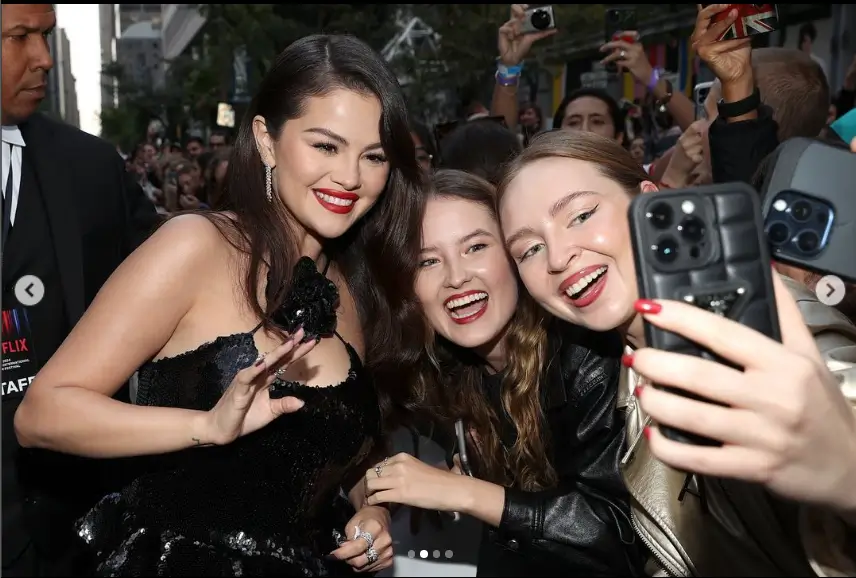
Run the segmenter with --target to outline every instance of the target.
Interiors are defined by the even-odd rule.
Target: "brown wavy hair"
[[[626,149],[615,140],[592,133],[580,131],[555,130],[538,135],[523,152],[508,164],[502,174],[497,189],[497,204],[501,203],[503,197],[512,180],[516,178],[522,169],[535,161],[551,158],[562,158],[583,161],[595,164],[602,175],[622,186],[629,195],[634,196],[641,192],[641,184],[652,179]]]
[[[530,491],[551,487],[556,484],[557,476],[547,456],[547,441],[540,398],[541,371],[544,366],[546,351],[546,335],[544,313],[520,286],[517,308],[504,333],[507,366],[501,387],[502,408],[516,429],[517,439],[511,448],[503,448],[500,436],[499,419],[484,394],[483,378],[485,362],[470,350],[458,346],[439,336],[429,335],[426,352],[418,367],[416,390],[423,406],[431,407],[435,417],[448,426],[456,419],[463,419],[470,427],[480,475],[493,482]],[[459,170],[439,170],[434,176],[427,198],[442,198],[459,199],[483,206],[497,220],[495,188],[489,182],[480,177]]]

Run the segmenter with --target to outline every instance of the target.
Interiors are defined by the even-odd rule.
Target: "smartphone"
[[[463,420],[459,419],[455,423],[455,430],[457,441],[457,453],[458,453],[463,473],[468,476],[473,477],[473,473],[468,456],[466,438],[466,433]]]
[[[737,39],[771,32],[779,29],[778,13],[776,4],[731,4],[728,9],[716,14],[712,19],[712,24],[726,19],[732,9],[737,9],[738,17],[735,23],[724,32],[717,40]],[[708,3],[701,6],[709,6]]]
[[[635,42],[636,38],[632,35],[623,33],[629,31],[638,31],[637,17],[635,9],[630,7],[614,7],[606,10],[605,17],[605,42],[611,42],[617,40],[623,40],[629,43]],[[606,71],[613,74],[617,72],[617,63],[611,62],[605,66]]]
[[[757,191],[744,183],[730,183],[638,195],[629,207],[629,220],[636,269],[639,297],[649,299],[669,299],[683,301],[737,321],[781,342],[769,255]],[[658,349],[697,356],[729,364],[698,344],[646,323],[644,328],[647,345]],[[704,445],[720,445],[715,441],[673,428],[661,427],[663,434],[675,441]],[[696,399],[701,399],[676,388],[673,393]]]
[[[704,82],[696,84],[693,91],[693,95],[695,108],[695,119],[697,120],[706,119],[706,114],[704,105],[708,95],[714,83],[713,80],[709,82]]]
[[[178,186],[178,175],[177,171],[173,170],[167,170],[165,176],[165,182],[173,186]]]
[[[524,11],[525,16],[521,28],[522,34],[530,34],[555,29],[556,27],[555,15],[553,6],[540,6],[542,7],[530,8]]]
[[[766,234],[774,259],[825,275],[833,275],[856,284],[856,258],[854,252],[856,239],[856,155],[847,149],[834,146],[813,139],[793,138],[780,145],[775,152],[761,188]]]

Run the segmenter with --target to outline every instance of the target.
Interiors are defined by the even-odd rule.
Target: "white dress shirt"
[[[22,149],[26,144],[17,126],[2,126],[2,162],[2,180],[0,180],[3,195],[7,208],[10,212],[10,222],[13,226],[19,202],[19,194],[21,182]],[[11,197],[6,189],[10,167],[14,170]]]

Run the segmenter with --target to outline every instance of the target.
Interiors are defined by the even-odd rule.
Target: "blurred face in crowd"
[[[528,107],[520,112],[519,123],[523,126],[529,128],[533,128],[537,127],[540,123],[538,115],[536,111],[533,107]]]
[[[416,150],[416,159],[422,169],[429,172],[432,168],[431,164],[432,162],[432,157],[427,151],[417,132],[411,132],[411,136]]]
[[[143,145],[142,152],[142,158],[144,165],[150,167],[154,165],[156,161],[157,151],[156,147],[151,144],[147,143]]]
[[[381,145],[380,127],[381,103],[375,96],[345,89],[336,89],[324,96],[309,98],[304,104],[302,116],[285,122],[276,141],[267,130],[264,119],[258,115],[253,122],[253,129],[262,160],[273,168],[273,189],[291,214],[309,233],[323,239],[337,238],[344,233],[377,202],[385,186],[391,168]]]
[[[188,142],[186,148],[187,153],[191,158],[195,158],[199,156],[204,151],[202,143],[196,140],[191,140],[193,141]]]
[[[527,290],[546,310],[560,318],[599,331],[610,330],[628,323],[634,316],[633,305],[638,296],[627,214],[632,195],[620,185],[603,175],[594,163],[573,159],[553,157],[535,161],[523,168],[510,183],[502,198],[500,217],[508,248]],[[644,182],[641,188],[644,193],[657,189],[651,182]]]
[[[415,289],[429,323],[437,333],[459,346],[483,351],[485,356],[496,347],[515,311],[518,298],[517,283],[512,266],[505,251],[499,226],[492,213],[481,204],[465,199],[436,197],[428,201],[422,229],[422,249]]]
[[[225,146],[226,146],[226,139],[224,135],[220,134],[212,134],[209,138],[209,149],[216,150]]]
[[[179,191],[183,194],[195,194],[198,188],[199,184],[198,178],[191,172],[186,172],[179,174],[178,181]]]
[[[635,137],[632,141],[629,148],[629,151],[633,158],[639,162],[640,164],[644,162],[645,152],[645,144],[644,139],[640,137]]]
[[[52,4],[12,4],[2,3],[2,47],[0,53],[2,63],[2,125],[17,124],[27,119],[36,109],[45,96],[46,92],[47,75],[53,66],[53,60],[50,53],[47,39],[57,23]]]
[[[600,99],[592,96],[582,96],[568,103],[562,123],[561,128],[591,132],[613,139],[623,140],[623,134],[619,133],[614,123],[607,103]]]

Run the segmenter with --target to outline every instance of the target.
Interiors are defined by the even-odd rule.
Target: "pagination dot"
[[[445,558],[450,559],[453,557],[453,551],[451,550],[446,550],[444,554],[445,554]]]
[[[428,557],[428,551],[426,550],[421,550],[419,554],[421,559],[427,559]]]

